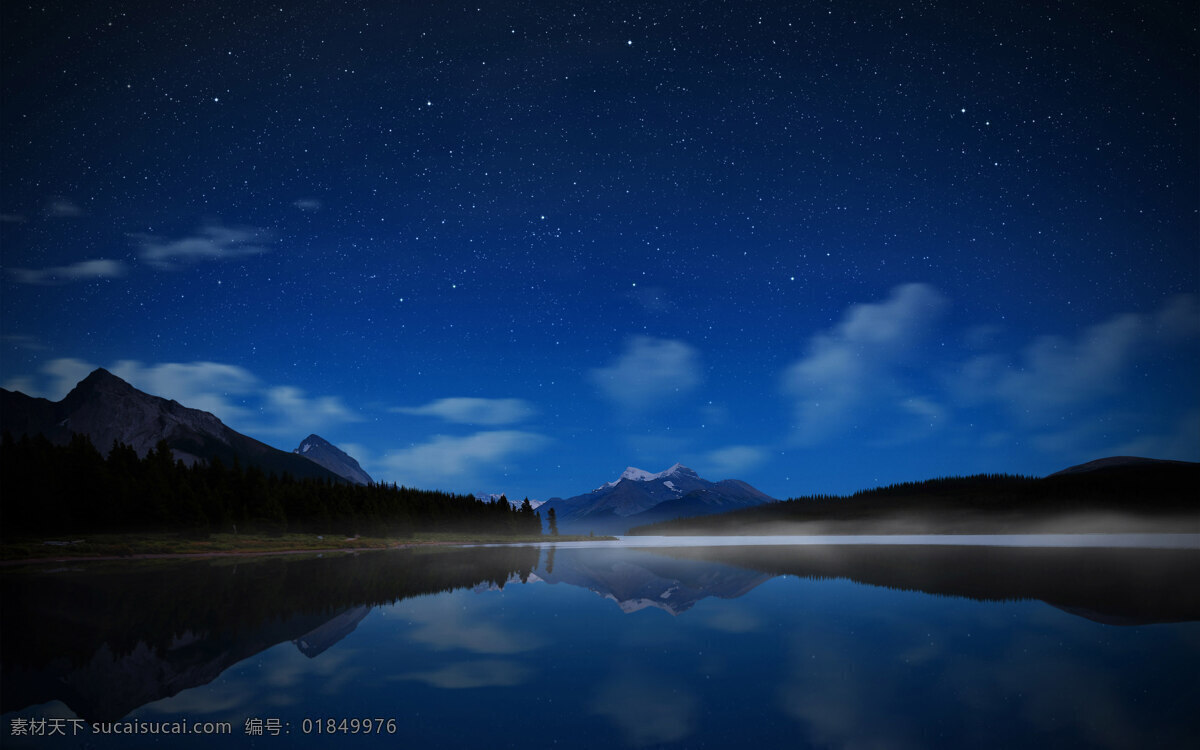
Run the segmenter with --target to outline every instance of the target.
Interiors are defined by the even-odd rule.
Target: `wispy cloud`
[[[836,326],[815,336],[809,341],[806,355],[786,369],[783,380],[783,391],[794,400],[795,436],[802,444],[810,444],[849,427],[867,405],[885,400],[902,401],[909,396],[895,383],[900,371],[909,361],[914,348],[929,332],[945,305],[943,296],[929,285],[914,283],[894,288],[888,298],[882,302],[851,305]]]
[[[12,268],[8,270],[16,282],[27,284],[40,285],[60,285],[83,280],[107,278],[118,278],[124,276],[127,271],[125,264],[120,261],[107,259],[93,259],[79,262],[71,265],[38,269]]]
[[[961,375],[952,382],[956,394],[966,402],[997,401],[1007,406],[1020,421],[1033,425],[1058,417],[1064,410],[1130,389],[1128,378],[1136,361],[1179,341],[1200,338],[1200,308],[1194,295],[1183,295],[1172,300],[1154,314],[1123,313],[1090,327],[1074,338],[1056,335],[1040,336],[1014,358],[998,353],[985,353],[969,359],[961,368]]]
[[[631,413],[655,409],[694,389],[703,380],[699,354],[695,348],[680,340],[662,339],[639,335],[628,340],[624,350],[614,363],[605,367],[595,368],[588,373],[588,378],[610,401]]]
[[[69,199],[61,197],[57,197],[50,200],[43,212],[46,217],[51,218],[77,218],[85,215],[83,209],[76,203]]]
[[[760,446],[742,445],[733,445],[708,451],[698,460],[701,475],[712,477],[716,479],[731,478],[758,467],[764,463],[770,454],[768,449]]]
[[[5,381],[4,388],[24,393],[29,396],[45,398],[56,401],[63,397],[93,370],[95,366],[83,360],[72,358],[57,358],[44,363],[36,375],[31,374],[15,376]]]
[[[608,718],[622,733],[626,743],[637,747],[681,742],[694,733],[700,712],[700,703],[694,691],[679,678],[650,673],[643,670],[626,670],[613,675],[599,685],[590,705],[591,712]]]
[[[23,223],[27,220],[22,214],[0,213],[0,223]]]
[[[450,422],[466,424],[495,425],[509,424],[523,421],[535,414],[534,408],[524,400],[512,398],[496,399],[461,397],[439,399],[424,405],[415,407],[397,407],[390,410],[395,413],[437,417]]]
[[[186,406],[210,412],[229,425],[239,424],[251,416],[252,410],[241,402],[257,393],[261,387],[258,378],[244,368],[234,365],[204,361],[185,363],[164,363],[147,365],[135,360],[121,360],[108,369],[137,388],[153,395],[175,400]]]
[[[307,435],[361,419],[336,396],[310,396],[294,386],[268,384],[245,368],[235,365],[207,361],[147,364],[134,360],[121,360],[107,367],[111,372],[145,393],[177,401],[184,406],[210,412],[231,428],[256,437],[273,436],[297,441]],[[26,394],[58,401],[98,365],[76,358],[59,358],[46,362],[35,375],[16,376],[5,383],[6,388],[20,390]]]
[[[479,660],[481,661],[462,662],[446,665],[433,670],[400,674],[397,679],[421,681],[435,687],[446,689],[472,689],[484,687],[512,687],[526,682],[532,670],[518,662],[507,660]]]
[[[293,202],[293,206],[303,211],[310,212],[315,212],[320,210],[323,204],[320,200],[312,198],[302,198]]]
[[[178,269],[184,265],[202,261],[251,256],[268,252],[271,236],[266,230],[249,227],[227,227],[217,224],[207,224],[194,235],[177,239],[166,239],[144,234],[131,235],[140,245],[140,258],[154,267],[169,270]]]
[[[484,475],[503,467],[505,463],[518,456],[538,451],[550,441],[544,436],[533,432],[513,430],[481,431],[468,436],[435,435],[426,442],[387,453],[378,463],[385,468],[392,481],[409,485],[462,488],[466,484],[479,482]]]
[[[498,618],[485,616],[491,614],[473,608],[469,611],[453,597],[441,597],[431,601],[416,603],[411,600],[394,605],[394,611],[414,626],[407,636],[412,640],[438,651],[463,651],[498,656],[508,656],[540,649],[543,644],[541,638],[527,631],[519,631],[504,625]]]

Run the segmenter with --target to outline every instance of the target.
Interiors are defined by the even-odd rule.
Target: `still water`
[[[1191,746],[1200,730],[1200,550],[1068,548],[852,544],[646,548],[590,546],[418,549],[336,556],[43,564],[0,570],[0,688],[3,747],[468,747],[472,748],[1073,747],[1127,748]],[[148,734],[152,731],[229,731],[223,735]]]

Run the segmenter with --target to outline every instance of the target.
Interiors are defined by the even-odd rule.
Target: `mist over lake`
[[[352,555],[39,564],[3,568],[2,711],[6,747],[146,747],[208,747],[220,742],[243,746],[322,747],[353,743],[455,747],[840,747],[1181,746],[1195,735],[1200,694],[1200,594],[1194,582],[1200,551],[1182,534],[1168,548],[1024,546],[853,543],[646,547],[595,544],[393,550]],[[93,730],[156,723],[228,723],[230,736],[99,734]],[[70,737],[13,736],[13,729],[55,719]]]

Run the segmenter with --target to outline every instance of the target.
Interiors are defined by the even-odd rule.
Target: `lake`
[[[624,544],[412,549],[329,556],[222,557],[213,559],[45,563],[0,569],[0,691],[4,747],[352,747],[677,748],[1183,747],[1200,734],[1200,536],[1176,535],[1144,538],[925,539],[687,540],[683,543],[631,538]]]

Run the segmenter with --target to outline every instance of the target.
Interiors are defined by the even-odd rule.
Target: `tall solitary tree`
[[[558,536],[557,518],[556,511],[554,508],[549,508],[547,516],[550,534],[553,536]]]

